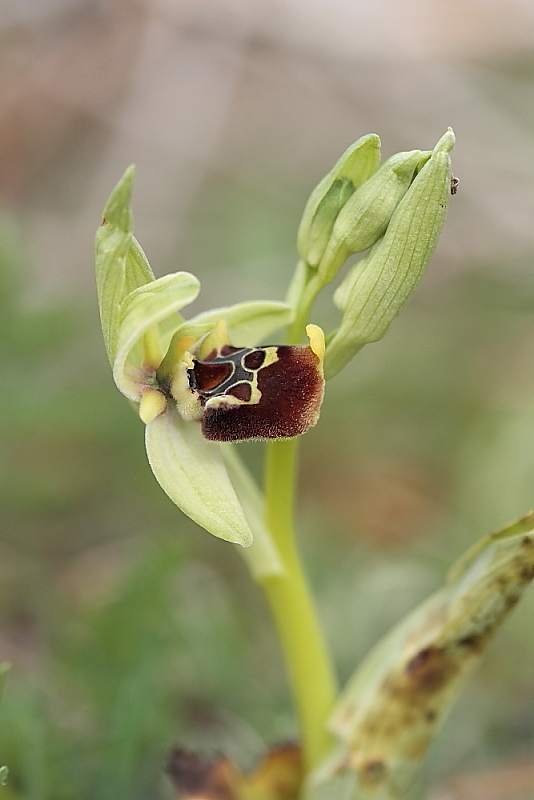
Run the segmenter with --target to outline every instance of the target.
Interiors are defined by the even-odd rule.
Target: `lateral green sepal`
[[[160,485],[174,503],[188,516],[209,532],[220,538],[246,547],[252,543],[252,532],[228,475],[220,447],[203,439],[199,423],[184,421],[170,402],[166,410],[146,426],[146,449],[151,468]]]

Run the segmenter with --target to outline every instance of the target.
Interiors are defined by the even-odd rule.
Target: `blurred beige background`
[[[270,271],[269,259],[293,262],[293,232],[308,192],[345,146],[365,132],[381,134],[385,156],[399,149],[430,148],[447,125],[453,126],[458,138],[453,167],[462,182],[429,280],[439,280],[472,260],[519,260],[531,252],[534,238],[534,154],[533,150],[534,100],[531,53],[534,41],[534,4],[528,0],[451,0],[445,4],[431,0],[146,0],[19,0],[0,4],[0,177],[3,201],[22,217],[25,242],[38,274],[39,292],[91,291],[91,237],[105,197],[126,166],[134,161],[139,169],[135,201],[137,232],[159,275],[170,268],[213,270],[247,271],[243,260],[264,257],[264,241],[256,254],[240,252],[238,222],[233,218],[234,240],[216,248],[222,218],[212,196],[242,190],[284,225],[264,265]],[[191,218],[201,221],[207,242],[197,243],[192,234]],[[260,279],[270,294],[281,296],[283,289],[265,275]],[[258,238],[275,236],[259,224]],[[218,280],[215,293],[226,292]]]

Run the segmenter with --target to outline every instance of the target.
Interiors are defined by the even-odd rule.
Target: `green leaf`
[[[156,478],[171,500],[188,516],[212,534],[225,540],[247,546],[252,543],[252,533],[243,510],[230,481],[219,446],[203,439],[199,423],[183,421],[176,410],[170,403],[167,410],[146,426],[146,446],[149,462]]]
[[[403,797],[440,725],[468,677],[479,662],[489,641],[534,577],[534,514],[529,514],[518,522],[483,539],[453,567],[448,582],[387,635],[361,664],[343,692],[328,726],[342,743],[341,750],[316,774],[308,800],[322,800],[328,782],[347,771],[356,774],[356,786],[346,800],[396,800]]]
[[[159,339],[158,325],[166,320],[166,335],[170,336],[183,322],[182,318],[177,312],[196,298],[200,288],[199,280],[189,272],[178,272],[158,279],[136,289],[128,294],[122,305],[119,331],[117,339],[116,356],[113,366],[114,379],[121,392],[130,399],[139,401],[142,388],[146,383],[146,375],[144,371],[142,337],[154,328]],[[173,320],[173,327],[169,323],[169,319]],[[154,371],[160,364],[153,365]]]
[[[272,333],[290,323],[293,315],[293,309],[288,303],[276,301],[251,301],[225,307],[209,310],[194,317],[191,321],[201,323],[210,322],[214,323],[221,319],[225,321],[233,344],[237,346],[252,346],[259,343]]]

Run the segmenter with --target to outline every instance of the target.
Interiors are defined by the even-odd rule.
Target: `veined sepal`
[[[328,243],[318,267],[318,273],[323,283],[327,284],[334,278],[345,261],[351,254],[362,252],[372,246],[384,233],[395,209],[409,188],[416,173],[430,157],[432,153],[417,150],[395,154],[387,159],[373,175],[354,192],[341,209],[334,223]]]
[[[166,411],[158,416],[146,426],[145,440],[148,459],[157,481],[172,501],[188,516],[206,530],[219,538],[247,547],[252,543],[253,535],[250,526],[227,473],[220,447],[209,442],[203,437],[199,424],[183,421],[173,403],[169,402]]]

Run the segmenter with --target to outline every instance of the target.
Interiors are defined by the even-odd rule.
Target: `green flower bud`
[[[375,134],[369,134],[360,138],[345,151],[333,168],[319,183],[311,194],[305,207],[297,237],[297,249],[302,260],[310,266],[316,267],[321,259],[330,237],[335,220],[340,210],[355,190],[369,178],[378,168],[380,157],[380,138]]]
[[[352,180],[346,177],[336,178],[322,199],[313,218],[308,235],[308,247],[306,255],[307,263],[314,268],[319,264],[327,245],[338,214],[355,190]]]
[[[368,249],[383,235],[396,207],[408,189],[416,173],[430,157],[431,153],[414,150],[396,154],[388,159],[361,187],[352,194],[340,211],[333,225],[331,235],[319,265],[318,272],[324,285],[329,283],[336,275],[342,265],[350,255]]]
[[[368,255],[354,266],[335,294],[335,302],[344,312],[339,328],[329,341],[326,352],[325,369],[327,377],[332,377],[350,360],[363,345],[380,339],[412,293],[427,267],[441,231],[449,199],[451,182],[450,155],[455,139],[453,131],[449,129],[437,144],[430,158],[424,165],[397,206],[384,235],[374,246]]]

